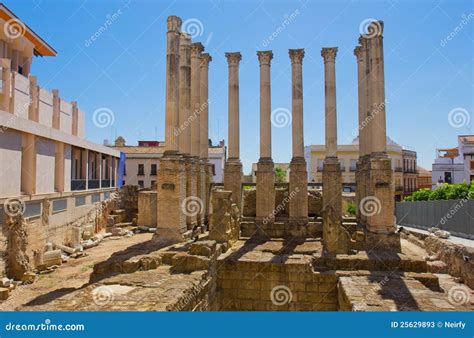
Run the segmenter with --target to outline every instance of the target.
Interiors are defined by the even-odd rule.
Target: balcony
[[[418,172],[418,170],[405,168],[403,171],[404,173],[411,174],[417,174]]]
[[[88,189],[99,189],[100,187],[100,180],[98,179],[92,179],[88,181]]]
[[[403,170],[403,168],[401,167],[397,167],[393,170],[396,172],[402,172]]]
[[[87,185],[85,179],[81,179],[77,180],[71,180],[71,191],[86,190]]]

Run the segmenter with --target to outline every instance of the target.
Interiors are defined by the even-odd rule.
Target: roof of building
[[[22,35],[34,45],[35,55],[44,56],[56,56],[57,53],[52,46],[51,46],[22,21],[9,9],[2,3],[0,3],[0,18],[4,20],[8,23]]]
[[[420,175],[422,174],[429,175],[427,174],[431,175],[432,172],[431,171],[424,168],[420,166],[417,166],[417,169]]]

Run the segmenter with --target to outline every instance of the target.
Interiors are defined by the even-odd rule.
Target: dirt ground
[[[24,309],[31,305],[41,304],[82,287],[88,283],[94,264],[107,260],[114,254],[118,254],[127,249],[130,251],[130,247],[137,248],[137,252],[143,243],[149,242],[153,238],[153,233],[144,233],[142,234],[136,234],[131,237],[125,237],[118,239],[105,239],[99,246],[86,250],[87,256],[75,259],[71,259],[67,262],[62,264],[59,268],[51,273],[43,275],[39,275],[34,283],[29,285],[22,285],[13,290],[8,300],[4,302],[0,302],[0,311],[12,311],[16,309]],[[47,299],[43,297],[43,295],[47,295]]]

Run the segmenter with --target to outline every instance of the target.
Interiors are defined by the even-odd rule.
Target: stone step
[[[133,222],[121,222],[119,223],[115,223],[114,227],[118,227],[120,228],[127,227],[131,227],[133,226]]]

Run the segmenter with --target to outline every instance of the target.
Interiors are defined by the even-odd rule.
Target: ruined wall
[[[157,223],[157,191],[140,191],[138,194],[138,206],[137,225],[142,226],[146,226],[155,227]]]
[[[310,262],[310,258],[298,260],[289,260],[285,262],[277,262],[273,263],[253,261],[236,261],[224,255],[218,259],[217,282],[217,292],[220,310],[239,311],[336,311],[338,307],[337,302],[337,277],[334,272],[322,273],[313,271]]]

